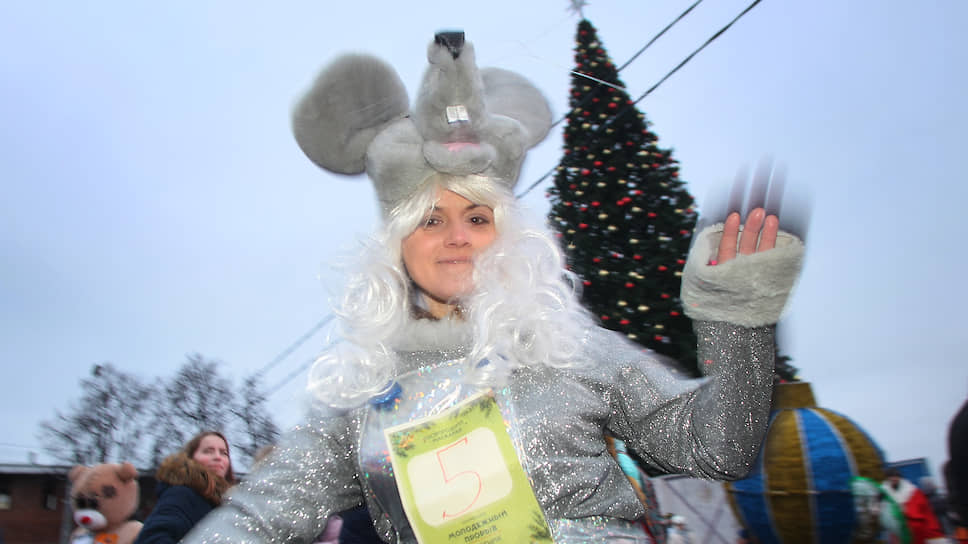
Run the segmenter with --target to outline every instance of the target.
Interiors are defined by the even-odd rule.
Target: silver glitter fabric
[[[529,368],[514,370],[506,386],[494,391],[514,445],[557,542],[616,542],[651,542],[634,522],[645,512],[617,463],[608,453],[602,436],[608,430],[655,467],[705,478],[730,479],[744,476],[753,462],[767,427],[772,387],[773,327],[749,328],[717,322],[698,322],[699,356],[707,375],[699,380],[686,379],[663,360],[611,331],[597,330],[590,335],[586,357],[596,363],[571,369]],[[281,437],[277,450],[258,470],[230,492],[227,502],[204,519],[186,539],[187,543],[275,543],[308,542],[321,531],[328,515],[366,502],[378,531],[387,542],[414,542],[393,478],[383,428],[450,407],[478,390],[462,381],[459,360],[465,353],[455,334],[455,345],[448,349],[399,352],[398,392],[380,405],[369,405],[339,416],[310,415],[305,423]]]

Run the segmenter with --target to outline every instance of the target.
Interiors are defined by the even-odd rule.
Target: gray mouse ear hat
[[[513,72],[496,68],[477,69],[473,45],[464,41],[464,32],[438,32],[428,48],[428,65],[412,110],[403,84],[394,69],[378,58],[362,54],[344,54],[325,67],[305,96],[297,104],[293,112],[292,126],[298,145],[315,164],[332,172],[351,175],[366,172],[374,184],[384,216],[434,174],[481,175],[514,188],[527,150],[543,140],[551,126],[551,113],[547,100],[527,79]]]

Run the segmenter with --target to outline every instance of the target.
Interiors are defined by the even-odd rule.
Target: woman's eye
[[[484,216],[474,216],[470,218],[471,223],[478,225],[481,225],[490,223],[490,219]]]
[[[440,219],[435,217],[429,217],[431,218],[427,218],[424,222],[424,227],[429,227],[437,225],[441,223]]]

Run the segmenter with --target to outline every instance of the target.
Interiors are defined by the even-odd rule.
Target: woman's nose
[[[469,240],[466,226],[459,222],[453,222],[448,225],[446,233],[445,242],[448,246],[460,247],[469,244]]]

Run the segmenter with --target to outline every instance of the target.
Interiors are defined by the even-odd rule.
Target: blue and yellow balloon
[[[727,494],[738,520],[762,544],[839,544],[874,542],[865,530],[856,511],[851,488],[851,479],[858,476],[882,481],[884,461],[880,449],[866,433],[845,416],[817,406],[809,382],[778,384],[775,390],[769,431],[754,468],[747,478],[726,484]]]

